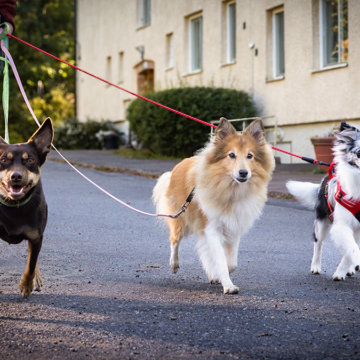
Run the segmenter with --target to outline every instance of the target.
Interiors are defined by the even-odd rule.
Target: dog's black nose
[[[18,182],[20,182],[22,179],[22,174],[19,172],[13,172],[11,175],[11,181]]]
[[[240,169],[239,174],[241,178],[246,178],[248,174],[248,171],[246,170],[241,170]]]

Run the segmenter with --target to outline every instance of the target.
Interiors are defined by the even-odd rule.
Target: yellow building
[[[133,92],[142,93],[148,90],[161,90],[182,85],[227,87],[245,91],[251,94],[260,112],[268,129],[268,140],[277,142],[277,147],[310,157],[315,157],[310,138],[330,131],[343,119],[360,126],[360,93],[357,89],[360,79],[360,0],[354,0],[121,0],[76,0],[77,48],[76,65]],[[77,115],[80,120],[93,119],[107,119],[115,122],[127,132],[126,109],[133,96],[78,72],[76,81]],[[301,161],[278,153],[283,163]],[[278,129],[276,138],[273,129],[276,121]]]

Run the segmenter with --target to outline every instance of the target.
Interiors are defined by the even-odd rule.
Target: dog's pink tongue
[[[15,195],[18,195],[22,193],[23,191],[23,187],[19,186],[12,186],[11,188],[10,186],[11,193]]]

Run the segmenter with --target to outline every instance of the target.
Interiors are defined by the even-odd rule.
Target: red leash
[[[93,77],[108,84],[139,98],[140,98],[153,104],[173,112],[177,114],[198,122],[211,127],[217,128],[217,126],[191,116],[166,106],[135,93],[128,90],[99,77],[86,71],[59,58],[21,39],[9,34],[6,35],[32,48],[65,64],[73,68]],[[270,147],[275,150],[298,158],[304,161],[308,162],[312,164],[317,164],[321,165],[330,166],[331,165],[314,159],[300,156],[286,151],[272,146]]]
[[[73,68],[93,77],[108,84],[137,97],[168,110],[185,117],[203,124],[216,128],[216,126],[196,118],[188,115],[176,110],[149,99],[138,94],[132,92],[108,81],[90,73],[82,69],[63,60],[47,52],[28,43],[21,39],[7,33],[7,35],[27,45],[32,48],[49,56]]]

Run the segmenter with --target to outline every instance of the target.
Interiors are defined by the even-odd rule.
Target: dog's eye
[[[231,158],[235,158],[236,157],[234,153],[230,153],[229,156]]]
[[[2,163],[6,163],[8,159],[6,158],[8,157],[2,157],[1,160]]]
[[[35,161],[34,158],[30,157],[28,159],[28,163],[33,163]]]
[[[253,156],[250,152],[247,156],[248,159],[252,159],[253,157]]]

